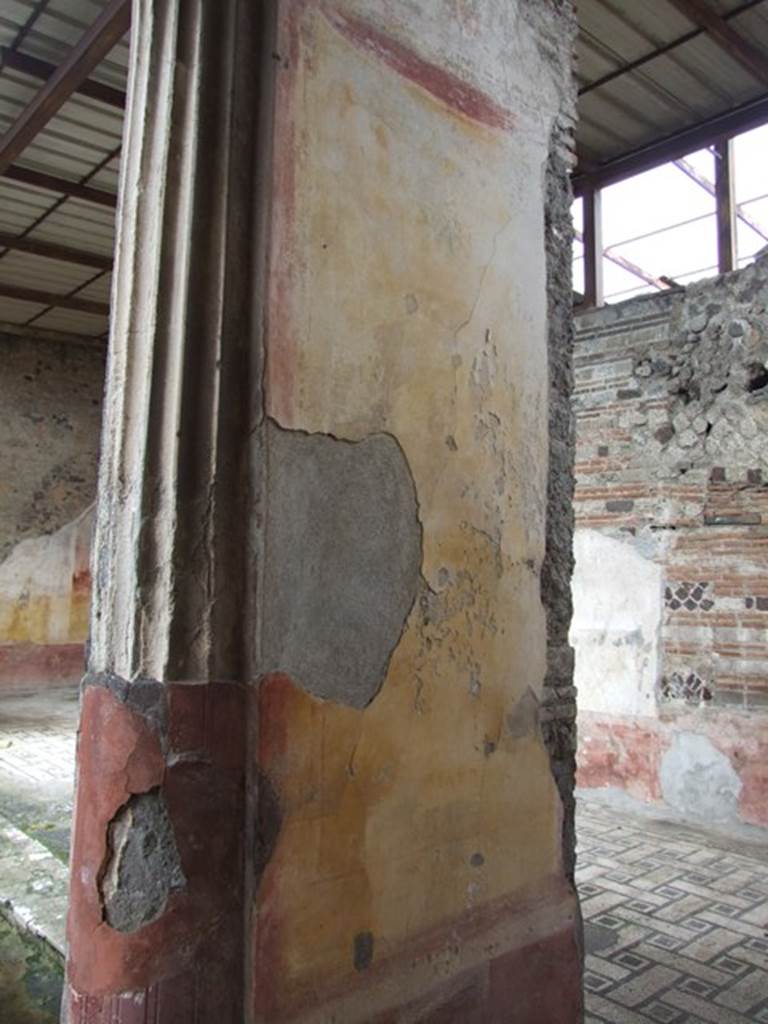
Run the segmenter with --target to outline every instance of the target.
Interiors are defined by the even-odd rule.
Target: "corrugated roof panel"
[[[110,318],[63,309],[51,309],[35,321],[34,327],[41,330],[61,331],[96,338],[107,332]]]
[[[89,231],[81,232],[75,240],[72,239],[71,231],[65,231],[61,225],[50,227],[49,218],[45,218],[40,225],[34,228],[29,237],[37,241],[59,244],[66,244],[81,251],[99,256],[111,256],[113,247],[112,235],[95,235]]]
[[[111,143],[104,142],[102,148],[112,149],[122,138],[123,111],[82,95],[75,94],[64,104],[49,124],[49,126],[70,131],[74,128],[82,132],[82,140],[84,144],[89,141],[89,135],[109,138]],[[94,140],[90,139],[92,145]]]
[[[68,232],[72,238],[93,239],[95,245],[99,239],[110,238],[114,231],[114,211],[93,204],[70,198],[65,202],[46,219],[47,226],[50,230],[59,229]]]
[[[90,167],[103,162],[105,158],[110,157],[121,144],[121,133],[101,131],[91,127],[84,121],[77,122],[63,117],[56,117],[36,137],[34,145],[41,151],[58,152],[74,162],[78,162]]]
[[[680,47],[675,53],[676,58],[682,66],[730,97],[733,105],[765,92],[766,87],[750,72],[726,52],[709,35],[703,35]]]
[[[22,81],[20,75],[10,72],[4,72],[0,77],[0,127],[3,131],[7,130],[35,95],[36,90],[26,81]]]
[[[630,62],[650,55],[657,49],[677,42],[681,37],[693,37],[663,55],[646,61],[638,68],[619,75],[593,89],[582,92],[579,103],[580,120],[577,129],[577,147],[583,159],[602,164],[766,95],[766,86],[707,33],[679,12],[669,0],[657,0],[652,4],[642,4],[632,0],[581,0],[579,7],[580,36],[577,49],[581,59],[580,76],[590,84]],[[732,16],[727,23],[768,57],[768,2]],[[718,0],[716,8],[722,14],[738,10],[746,0]]]
[[[22,164],[75,180],[80,180],[120,146],[122,138],[122,118],[111,113],[105,114],[103,106],[94,117],[92,111],[95,104],[90,105],[74,100],[64,105],[60,113],[50,121],[25,150]]]
[[[118,154],[112,161],[90,178],[88,184],[94,187],[117,194],[119,185],[120,155]]]
[[[21,325],[26,323],[30,319],[43,311],[45,306],[20,300],[5,297],[0,294],[0,321]]]
[[[11,249],[0,260],[0,282],[21,287],[28,287],[63,295],[83,285],[95,271],[91,268],[37,256]]]
[[[619,79],[611,85],[630,80],[637,83],[650,82],[654,86],[678,97],[701,117],[711,116],[712,111],[726,108],[732,104],[731,92],[729,86],[724,86],[710,75],[702,75],[695,65],[685,60],[682,55],[685,48],[681,47],[678,51],[656,59],[649,65]]]
[[[89,252],[94,252],[106,255],[112,253],[113,243],[113,234],[110,230],[100,232],[92,231],[70,220],[61,221],[56,219],[54,215],[43,222],[45,229],[41,226],[35,229],[35,237],[57,244],[64,245]]]
[[[710,3],[721,16],[731,11],[734,11],[743,5],[743,0],[710,0]]]
[[[111,290],[111,272],[105,272],[95,280],[81,290],[78,294],[82,297],[92,301],[103,302],[109,303]]]
[[[669,3],[657,1],[653,4],[640,4],[632,0],[581,0],[578,7],[580,32],[577,47],[579,58],[579,72],[588,83],[622,65],[643,57],[690,30],[691,26]],[[613,55],[613,60],[606,59],[608,54]]]
[[[578,136],[579,150],[581,154],[589,147],[590,154],[597,160],[602,160],[634,148],[642,143],[653,130],[653,126],[638,120],[634,110],[629,110],[611,94],[598,90],[582,98],[581,109],[583,118],[588,119],[593,130],[589,133],[585,132],[583,122]]]
[[[19,29],[26,21],[33,9],[33,4],[27,0],[4,0],[0,13],[0,45],[12,45],[17,38]]]
[[[121,144],[122,111],[75,93],[60,110],[19,159],[19,165],[78,181],[90,173]],[[0,181],[0,224],[4,230],[19,235],[43,216],[32,237],[110,255],[113,247],[113,211],[79,201],[63,200],[56,193]],[[9,45],[19,40],[19,29],[29,20],[29,29],[21,42],[20,50],[59,65],[106,5],[106,0],[52,0],[41,13],[33,0],[6,0],[0,19],[2,43]],[[85,285],[96,273],[95,268],[36,256],[13,249],[0,258],[0,282],[64,295]],[[42,87],[42,80],[5,68],[0,75],[0,127],[7,128]],[[41,318],[42,327],[88,334],[104,332],[106,318],[57,309]],[[16,300],[1,300],[0,317],[21,324],[46,308]],[[126,47],[117,48],[105,77],[124,88]],[[110,168],[101,175],[104,187],[115,189],[115,171]],[[101,301],[109,284],[89,287],[95,301]],[[54,213],[45,218],[46,212],[59,204]]]
[[[23,211],[25,216],[29,216],[34,219],[45,211],[57,197],[46,190],[42,190],[19,184],[0,177],[0,218],[6,213]]]
[[[603,120],[597,114],[593,119],[587,110],[580,120],[578,138],[578,150],[580,157],[586,160],[597,161],[602,153],[611,151],[615,148],[621,149],[625,144],[623,137],[607,127]]]
[[[61,62],[69,51],[96,20],[106,4],[89,0],[58,0],[49,4],[24,41],[23,51],[57,64]],[[127,76],[128,56],[128,39],[116,45],[114,49],[92,74],[94,79],[124,90]]]

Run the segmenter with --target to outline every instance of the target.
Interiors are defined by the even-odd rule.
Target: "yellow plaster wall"
[[[83,643],[87,636],[90,599],[90,578],[89,565],[92,524],[90,509],[75,521],[52,534],[26,539],[18,543],[0,566],[0,645],[31,644],[40,645],[74,643]]]
[[[443,950],[429,970],[448,973],[464,962],[462,949],[452,951],[444,930],[494,926],[500,905],[561,896],[560,803],[542,741],[535,730],[516,738],[508,720],[527,691],[541,695],[545,662],[545,617],[538,590],[544,544],[547,455],[546,297],[542,195],[547,121],[536,128],[522,115],[511,129],[489,126],[467,116],[341,32],[333,14],[316,4],[284,4],[278,49],[287,69],[278,76],[275,139],[275,189],[267,346],[267,411],[281,426],[353,439],[388,431],[401,444],[415,481],[424,533],[423,585],[378,697],[362,712],[314,699],[284,680],[268,689],[261,717],[261,765],[278,792],[282,818],[279,837],[257,895],[261,979],[257,986],[307,992],[352,972],[352,938],[363,931],[374,935],[376,963],[420,943]],[[491,945],[497,955],[521,940],[502,925]],[[366,3],[346,6],[365,17]]]

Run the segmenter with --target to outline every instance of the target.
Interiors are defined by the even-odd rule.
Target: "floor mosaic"
[[[717,837],[679,826],[639,819],[592,804],[581,804],[578,814],[578,882],[585,925],[587,1024],[768,1024],[768,852],[749,846],[749,857],[734,851],[731,841],[719,846]]]

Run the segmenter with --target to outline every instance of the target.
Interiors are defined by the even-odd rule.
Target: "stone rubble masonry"
[[[594,677],[598,622],[574,630],[580,686],[580,784],[621,786],[645,799],[674,801],[677,788],[665,785],[660,766],[673,733],[684,721],[728,756],[742,786],[735,813],[744,821],[768,826],[768,773],[752,761],[768,742],[768,262],[765,257],[742,270],[691,285],[685,290],[643,297],[581,315],[577,320],[574,405],[577,419],[576,533],[593,552],[599,548],[595,535],[614,540],[658,568],[658,584],[627,578],[624,597],[604,612],[605,644],[613,644],[615,672],[601,683]],[[633,587],[635,609],[645,599],[656,604],[659,627],[632,647],[629,616]],[[644,716],[634,722],[628,710],[643,670],[630,668],[634,657],[653,667],[655,679]],[[580,586],[586,575],[577,568],[575,589],[584,605],[601,599],[595,583],[591,592]],[[676,765],[697,745],[677,746]],[[618,565],[605,563],[604,574],[616,574]]]
[[[572,408],[573,376],[573,320],[571,308],[571,195],[567,175],[573,164],[573,133],[575,110],[564,108],[552,131],[547,176],[546,235],[548,298],[549,416],[550,442],[547,491],[547,526],[545,555],[541,572],[541,593],[547,616],[547,667],[540,717],[542,732],[550,754],[552,768],[563,802],[563,850],[567,873],[572,881],[575,868],[574,797],[576,758],[576,690],[573,684],[574,658],[568,635],[572,614],[571,580],[573,565],[575,420]]]

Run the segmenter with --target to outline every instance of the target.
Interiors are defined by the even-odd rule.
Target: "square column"
[[[572,872],[573,694],[567,632],[570,613],[569,236],[567,171],[573,98],[570,65],[575,20],[569,3],[516,0],[280,0],[260,6],[241,0],[139,0],[136,9],[96,553],[90,670],[84,685],[70,919],[69,1022],[460,1022],[466,1024],[570,1024],[580,1019],[580,926]]]

